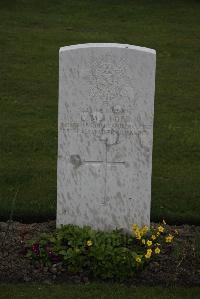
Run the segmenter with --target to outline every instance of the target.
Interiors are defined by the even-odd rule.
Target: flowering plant
[[[135,261],[139,264],[148,260],[154,256],[160,254],[162,251],[165,244],[166,243],[172,243],[173,240],[175,235],[179,233],[178,232],[177,230],[174,231],[174,235],[168,233],[168,231],[166,227],[166,223],[163,219],[163,223],[157,226],[153,226],[149,228],[146,226],[144,226],[140,229],[136,223],[132,227],[132,231],[137,241],[146,249],[144,254],[136,256]]]
[[[109,232],[96,231],[91,228],[86,226],[82,228],[74,225],[69,225],[63,226],[50,234],[42,235],[39,240],[29,241],[27,248],[27,256],[33,261],[39,261],[39,263],[50,269],[54,265],[59,264],[66,271],[70,273],[77,274],[84,273],[88,276],[96,278],[105,279],[124,280],[133,277],[137,271],[142,269],[154,258],[162,252],[165,245],[170,243],[174,240],[174,235],[168,233],[165,221],[160,226],[150,227],[144,226],[140,229],[137,224],[132,225],[132,234],[124,234],[122,230],[116,230]]]

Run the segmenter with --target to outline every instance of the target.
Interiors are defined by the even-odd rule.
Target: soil
[[[89,283],[88,278],[80,275],[75,276],[65,272],[63,269],[59,269],[59,265],[53,265],[51,269],[37,267],[31,263],[29,259],[24,256],[23,248],[26,241],[30,239],[35,239],[40,236],[41,233],[54,231],[55,227],[55,221],[48,221],[50,222],[28,224],[24,224],[17,222],[0,222],[0,282],[43,282],[51,284],[57,282],[66,282]],[[138,272],[133,280],[128,282],[132,284],[139,285],[187,286],[200,286],[200,226],[195,226],[184,225],[180,226],[168,226],[169,231],[173,231],[177,229],[179,233],[174,242],[167,246],[164,254],[160,254],[157,258],[152,260],[143,271]]]

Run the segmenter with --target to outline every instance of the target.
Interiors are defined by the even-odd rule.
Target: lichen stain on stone
[[[81,159],[79,155],[71,155],[70,157],[70,161],[72,165],[76,168],[80,167],[82,163]]]

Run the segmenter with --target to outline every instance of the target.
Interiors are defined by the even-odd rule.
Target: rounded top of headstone
[[[62,52],[72,50],[88,48],[114,48],[129,49],[138,51],[143,52],[151,53],[152,54],[156,54],[156,52],[154,49],[143,47],[133,45],[116,43],[89,43],[85,44],[81,44],[66,46],[60,48],[60,52]]]

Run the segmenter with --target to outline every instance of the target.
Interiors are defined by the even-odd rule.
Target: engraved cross
[[[107,166],[110,165],[121,164],[125,164],[125,162],[123,161],[108,161],[108,139],[106,139],[105,142],[105,160],[103,161],[93,161],[87,160],[89,161],[83,161],[83,163],[88,164],[88,163],[97,164],[103,164],[104,168],[105,168],[104,185],[104,201],[101,203],[105,204],[107,200]]]

